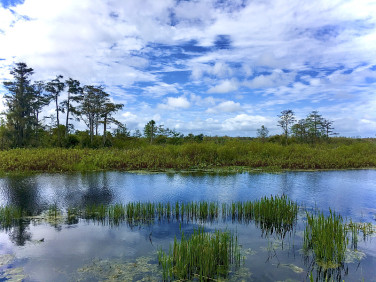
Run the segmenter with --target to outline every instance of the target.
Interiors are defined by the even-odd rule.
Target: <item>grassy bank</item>
[[[286,146],[273,143],[264,143],[253,141],[232,140],[222,144],[216,144],[215,142],[191,143],[180,145],[149,145],[141,148],[121,149],[63,149],[57,148],[35,149],[16,149],[4,151],[0,151],[0,172],[44,172],[110,170],[168,170],[205,169],[238,167],[281,170],[286,169],[298,170],[321,169],[340,169],[376,167],[376,144],[369,142],[363,142],[351,144],[323,144],[312,146],[305,144],[293,144]]]

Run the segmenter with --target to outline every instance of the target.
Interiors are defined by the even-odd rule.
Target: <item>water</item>
[[[224,203],[259,199],[264,196],[285,194],[303,206],[310,208],[316,207],[325,211],[331,208],[354,221],[375,223],[376,207],[376,170],[347,170],[339,171],[292,172],[276,174],[263,173],[257,174],[230,174],[226,175],[190,173],[168,174],[162,173],[154,174],[113,172],[58,174],[43,174],[31,176],[13,176],[0,179],[0,205],[16,205],[38,214],[53,204],[62,209],[71,206],[85,206],[89,204],[105,204],[126,203],[132,201],[186,202],[203,200]],[[118,280],[150,280],[157,281],[161,279],[161,273],[157,263],[157,249],[162,247],[166,252],[174,237],[180,234],[180,228],[188,235],[200,223],[194,222],[181,224],[175,221],[130,226],[124,223],[117,226],[110,226],[81,219],[76,224],[68,224],[63,220],[49,223],[44,220],[28,219],[18,226],[0,232],[0,271],[2,279],[23,278],[27,281],[101,281],[108,278]],[[235,280],[280,281],[291,279],[297,281],[307,280],[312,267],[301,253],[303,221],[299,221],[295,231],[282,240],[275,234],[267,236],[252,223],[246,224],[219,220],[214,222],[204,224],[206,230],[227,229],[237,232],[245,259],[242,268],[229,277]],[[348,253],[347,269],[333,273],[348,281],[364,280],[376,282],[376,238],[369,237],[366,241],[361,240],[358,245],[358,253]],[[316,278],[315,267],[313,271]],[[332,276],[337,280],[338,276]]]

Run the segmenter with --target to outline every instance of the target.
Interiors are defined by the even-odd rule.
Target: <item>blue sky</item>
[[[185,133],[204,133],[208,135],[256,136],[256,130],[264,124],[273,135],[281,132],[277,125],[278,115],[282,110],[292,109],[299,120],[316,109],[326,118],[334,121],[335,131],[342,136],[375,137],[376,131],[376,1],[303,1],[299,0],[251,1],[242,0],[228,1],[210,1],[135,0],[121,1],[84,0],[0,0],[0,81],[10,79],[9,71],[15,62],[24,61],[35,70],[34,80],[48,80],[59,74],[80,80],[84,84],[103,84],[115,102],[124,104],[124,109],[116,116],[131,129],[141,129],[150,120]],[[45,109],[44,115],[54,114],[52,105]],[[84,123],[75,125],[79,129],[85,129]],[[0,88],[0,100],[5,91]]]

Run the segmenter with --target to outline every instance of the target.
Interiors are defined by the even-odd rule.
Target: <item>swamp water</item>
[[[0,230],[0,280],[27,281],[162,281],[162,270],[158,263],[158,252],[161,248],[167,253],[175,237],[180,239],[182,231],[187,237],[202,225],[207,233],[225,229],[236,234],[242,259],[239,267],[232,267],[227,279],[234,281],[309,281],[311,273],[314,280],[320,280],[326,276],[335,281],[376,281],[376,239],[372,233],[364,238],[359,232],[356,250],[349,245],[344,263],[340,268],[328,269],[320,267],[312,260],[312,254],[303,253],[303,237],[306,219],[305,210],[321,210],[328,214],[330,208],[343,216],[345,221],[376,223],[376,170],[347,170],[342,171],[290,172],[275,174],[264,173],[256,174],[244,173],[240,174],[160,173],[155,174],[115,172],[60,174],[42,174],[30,176],[13,176],[0,178],[0,206],[17,206],[37,216],[26,217],[11,226]],[[80,216],[67,220],[67,207],[84,208],[90,206],[124,204],[134,202],[177,203],[199,202],[203,200],[219,204],[219,215],[209,219],[165,218],[146,221],[123,221],[114,223],[108,220],[86,219]],[[238,220],[222,213],[222,203],[230,207],[233,202],[253,201],[269,195],[285,195],[301,207],[295,227],[282,232],[261,227],[254,220]],[[51,214],[51,206],[56,208],[57,215]]]

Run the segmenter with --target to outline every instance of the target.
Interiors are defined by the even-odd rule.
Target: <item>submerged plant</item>
[[[200,227],[187,239],[183,232],[180,243],[175,236],[174,242],[168,254],[161,250],[158,253],[158,259],[159,263],[162,267],[163,275],[163,280],[170,281],[178,279],[183,280],[197,278],[200,280],[210,280],[222,277],[227,277],[232,266],[239,267],[241,261],[240,248],[237,242],[237,237],[227,231],[215,231],[213,234],[204,232],[204,228]]]

